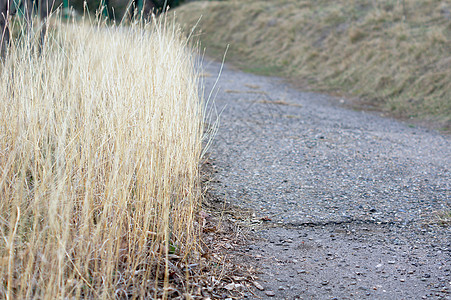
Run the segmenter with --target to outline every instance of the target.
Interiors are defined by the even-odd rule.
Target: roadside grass
[[[168,298],[191,293],[189,263],[200,257],[199,228],[197,220],[201,196],[199,170],[203,133],[203,107],[198,88],[198,74],[194,67],[196,59],[176,25],[162,19],[148,24],[136,23],[126,27],[104,25],[102,21],[60,23],[50,28],[47,41],[40,57],[24,37],[14,41],[8,57],[0,66],[0,299],[55,299]]]
[[[451,211],[449,208],[448,210],[444,210],[440,212],[436,213],[437,217],[437,223],[442,226],[451,226]]]
[[[176,9],[177,20],[189,30],[198,22],[197,33],[210,56],[219,57],[218,52],[229,44],[228,59],[245,70],[267,75],[281,75],[307,89],[347,96],[355,100],[353,104],[357,107],[378,110],[393,116],[420,122],[431,123],[436,129],[451,130],[451,2],[427,0],[391,0],[373,1],[369,0],[337,1],[288,0],[270,1],[205,1],[193,2]]]

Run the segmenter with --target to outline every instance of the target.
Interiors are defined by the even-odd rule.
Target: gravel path
[[[319,94],[302,92],[293,89],[279,79],[246,74],[225,66],[218,84],[219,89],[213,105],[221,113],[218,133],[209,150],[217,173],[211,188],[214,194],[231,203],[254,211],[256,221],[264,219],[268,225],[257,233],[263,238],[244,249],[258,260],[262,271],[260,282],[264,289],[254,293],[263,299],[417,299],[426,298],[451,299],[451,227],[437,226],[437,211],[451,210],[451,138],[432,131],[411,126],[373,114],[348,110],[335,103],[346,102]],[[207,92],[211,90],[220,68],[219,63],[205,62],[204,84]]]

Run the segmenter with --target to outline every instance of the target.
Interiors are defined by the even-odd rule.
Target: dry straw
[[[180,264],[189,260],[197,252],[197,236],[194,215],[199,205],[199,164],[203,131],[202,104],[198,95],[198,77],[194,68],[195,56],[189,50],[176,25],[154,20],[147,24],[138,23],[125,27],[71,22],[52,27],[41,55],[37,55],[25,37],[15,41],[8,56],[0,66],[0,299],[55,299],[92,298],[101,299],[135,297],[142,298],[166,297],[171,289],[171,257],[180,257]]]

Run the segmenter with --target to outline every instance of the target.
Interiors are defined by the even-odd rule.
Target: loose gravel
[[[451,231],[449,226],[441,226],[437,220],[437,212],[451,210],[451,138],[433,131],[381,117],[376,114],[344,109],[347,99],[336,99],[323,95],[295,90],[278,78],[262,77],[240,72],[226,65],[214,90],[214,101],[209,102],[210,112],[220,112],[219,129],[209,149],[216,171],[211,188],[212,193],[228,202],[253,211],[255,222],[268,224],[255,232],[262,238],[243,250],[257,260],[262,271],[260,284],[265,288],[254,292],[261,299],[418,299],[425,298],[451,299]],[[205,61],[203,82],[207,93],[212,90],[221,66],[216,62]]]

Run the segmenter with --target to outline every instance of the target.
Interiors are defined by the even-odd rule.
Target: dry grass
[[[437,212],[436,213],[436,223],[442,226],[451,226],[451,209],[448,208],[448,209]]]
[[[434,122],[438,127],[451,129],[451,2],[428,0],[360,0],[346,1],[280,0],[276,1],[215,1],[190,3],[177,9],[178,20],[190,29],[202,16],[199,27],[200,37],[210,54],[214,56],[216,52],[223,53],[226,45],[230,43],[229,58],[240,64],[247,70],[264,74],[284,75],[310,89],[360,97],[359,105],[384,111],[396,116]]]
[[[41,57],[37,57],[24,39],[15,43],[8,58],[0,68],[0,299],[61,299],[160,298],[180,296],[177,286],[190,293],[187,264],[199,255],[199,230],[194,216],[200,205],[199,166],[203,125],[203,114],[198,92],[198,77],[194,69],[194,58],[175,25],[155,21],[149,25],[135,24],[129,27],[110,27],[102,25],[59,24],[56,31],[52,29]]]

